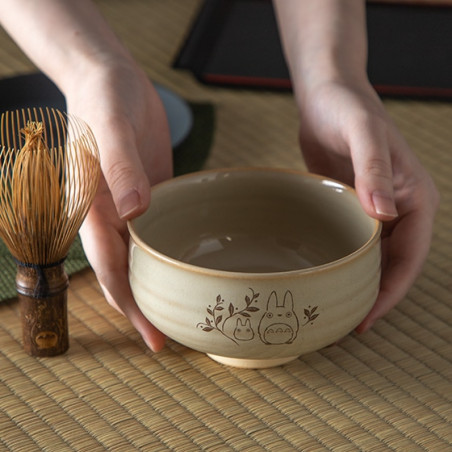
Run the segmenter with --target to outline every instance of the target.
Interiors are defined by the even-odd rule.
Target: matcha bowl
[[[364,212],[353,189],[337,181],[304,172],[276,169],[241,168],[204,171],[175,178],[153,187],[151,205],[143,215],[129,223],[130,234],[129,279],[136,302],[143,313],[158,329],[175,341],[206,354],[216,361],[236,367],[261,368],[280,365],[336,342],[350,332],[362,321],[373,305],[379,291],[380,273],[380,239],[381,225]]]

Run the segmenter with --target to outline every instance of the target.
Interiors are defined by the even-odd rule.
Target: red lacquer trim
[[[248,86],[270,88],[291,89],[292,85],[289,79],[277,78],[242,76],[236,76],[208,73],[201,76],[207,83],[226,84],[241,86]],[[385,85],[375,84],[374,87],[377,92],[383,95],[407,96],[426,97],[452,97],[452,88],[419,87],[413,86]]]
[[[400,95],[411,96],[434,97],[452,97],[452,88],[445,88],[423,87],[408,86],[386,85],[377,85],[379,84],[373,86],[377,92],[384,95]]]

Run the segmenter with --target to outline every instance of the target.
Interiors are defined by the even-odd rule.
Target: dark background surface
[[[190,69],[201,82],[232,86],[290,89],[289,74],[284,60],[271,0],[206,0],[203,5],[174,63],[174,67]],[[432,97],[452,99],[452,8],[446,6],[369,3],[367,7],[367,17],[369,50],[368,73],[371,82],[380,94]]]

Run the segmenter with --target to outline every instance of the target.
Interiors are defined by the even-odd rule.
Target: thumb
[[[150,184],[144,169],[138,152],[134,134],[132,128],[128,125],[121,122],[103,130],[110,130],[110,134],[103,134],[99,139],[99,147],[102,146],[102,156],[101,163],[104,176],[111,193],[118,214],[120,218],[125,220],[130,219],[140,214],[148,207],[150,200]]]
[[[393,175],[390,152],[385,127],[379,127],[374,123],[355,131],[355,134],[350,142],[351,152],[355,175],[355,187],[362,206],[369,215],[377,219],[384,221],[392,220],[398,216],[394,195],[393,182]]]

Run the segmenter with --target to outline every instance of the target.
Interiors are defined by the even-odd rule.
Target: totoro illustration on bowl
[[[299,323],[298,318],[294,310],[293,294],[289,291],[285,292],[283,303],[278,302],[277,294],[274,290],[268,299],[266,311],[260,321],[258,328],[258,333],[262,341],[267,344],[289,344],[293,342],[297,335],[299,328]]]
[[[317,306],[304,308],[304,323],[301,324],[295,311],[293,295],[290,290],[286,290],[283,298],[279,299],[276,291],[272,291],[267,299],[266,305],[260,300],[260,293],[250,288],[251,294],[244,297],[244,306],[230,302],[228,304],[221,295],[217,296],[215,305],[207,307],[207,315],[204,322],[199,322],[196,326],[206,332],[216,331],[238,345],[243,342],[258,340],[267,345],[292,344],[296,338],[300,328],[312,322],[318,317]]]

